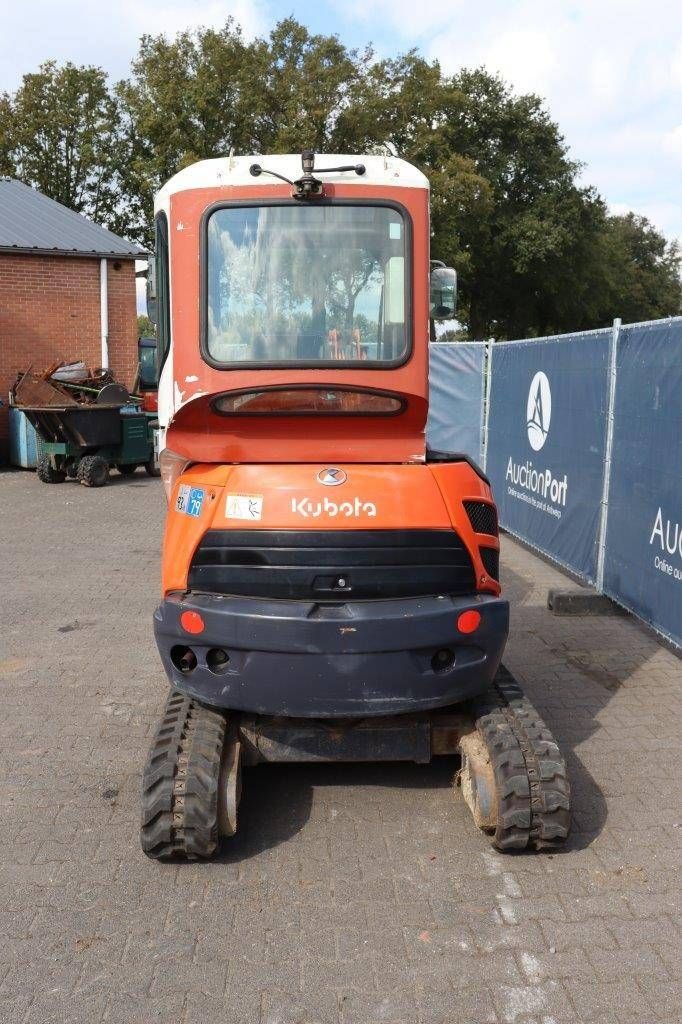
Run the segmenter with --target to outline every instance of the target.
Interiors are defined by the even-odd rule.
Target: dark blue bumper
[[[291,717],[360,717],[420,711],[456,704],[488,689],[501,659],[508,631],[508,603],[503,599],[480,595],[465,597],[436,596],[328,604],[192,593],[169,595],[156,610],[154,626],[158,648],[172,686],[212,706],[260,714]],[[457,616],[470,608],[481,612],[479,629],[467,636],[457,632]],[[198,636],[186,632],[179,623],[183,611],[198,611],[206,626]],[[226,661],[215,651],[225,652]]]

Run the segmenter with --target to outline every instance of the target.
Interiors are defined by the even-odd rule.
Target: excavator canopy
[[[429,336],[429,275],[428,182],[415,168],[396,158],[327,156],[325,164],[346,163],[348,168],[292,181],[300,169],[300,156],[264,157],[262,168],[247,157],[205,161],[179,173],[159,194],[156,211],[158,312],[161,372],[158,407],[167,447],[193,461],[210,462],[397,462],[424,461],[424,429],[427,412],[427,352]]]

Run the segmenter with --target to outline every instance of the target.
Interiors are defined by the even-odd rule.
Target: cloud
[[[627,70],[618,55],[605,51],[595,53],[591,58],[587,71],[589,78],[588,89],[602,107],[611,108],[617,104],[623,91]]]
[[[621,203],[613,203],[608,205],[609,213],[615,216],[621,216],[625,215],[629,212],[629,208],[627,204]]]
[[[230,14],[240,23],[247,38],[266,32],[274,20],[269,12],[268,0],[234,0],[229,4],[208,0],[158,0],[120,0],[112,5],[99,5],[87,0],[34,0],[30,3],[7,3],[2,6],[2,29],[0,33],[0,89],[15,90],[23,74],[35,70],[40,63],[53,58],[59,63],[93,64],[103,67],[115,81],[127,76],[142,34],[166,34],[171,36],[181,30],[203,26],[217,28],[225,24]]]
[[[241,26],[248,39],[268,29],[268,20],[264,5],[256,0],[233,0],[229,5],[219,2],[175,2],[156,3],[145,0],[127,0],[123,5],[127,19],[135,27],[136,35],[145,33],[173,35],[188,28],[206,27],[211,28],[222,28],[230,15]]]
[[[521,92],[538,92],[544,95],[549,91],[557,76],[559,55],[556,42],[543,28],[514,28],[503,32],[480,50],[480,62],[490,70],[499,74],[506,80],[514,83],[517,90]]]
[[[416,45],[438,61],[446,73],[480,65],[500,74],[518,92],[534,92],[544,98],[551,116],[557,121],[574,158],[586,164],[582,181],[596,185],[611,205],[644,213],[669,235],[682,235],[682,204],[676,204],[682,131],[678,128],[682,101],[682,19],[678,0],[482,0],[476,4],[431,0],[416,5],[410,0],[353,0],[348,17],[365,25],[381,24],[396,45],[406,48]]]
[[[664,152],[676,158],[681,165],[682,163],[682,123],[663,136],[662,145]]]
[[[673,51],[671,57],[669,67],[671,82],[673,86],[682,91],[682,39]]]
[[[348,0],[341,13],[346,21],[353,21],[365,26],[375,39],[374,30],[377,25],[388,26],[398,34],[412,39],[415,44],[427,37],[435,30],[442,30],[443,26],[457,20],[461,13],[466,12],[466,0],[429,0],[418,5],[411,0]],[[381,38],[376,38],[377,45],[381,46]]]

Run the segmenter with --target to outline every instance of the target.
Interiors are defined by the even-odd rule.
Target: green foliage
[[[116,230],[125,227],[121,209],[121,136],[118,103],[109,91],[105,72],[95,67],[77,67],[69,63],[59,68],[54,61],[47,61],[34,73],[25,75],[15,94],[3,93],[0,97],[0,173],[18,178],[68,207]]]
[[[599,297],[603,305],[596,316],[605,322],[618,315],[626,322],[663,317],[680,312],[680,251],[677,242],[670,243],[643,217],[630,213],[623,216],[608,217],[604,242],[604,266],[605,286]]]
[[[223,28],[182,32],[174,38],[143,36],[129,79],[110,90],[100,69],[47,64],[25,78],[17,94],[0,96],[0,173],[16,175],[57,199],[150,246],[153,194],[175,172],[199,159],[237,153],[299,152],[308,147],[318,152],[367,153],[393,151],[420,167],[430,179],[432,194],[432,255],[459,270],[460,317],[469,337],[519,337],[601,326],[617,314],[630,321],[680,313],[682,306],[679,252],[639,216],[611,217],[595,190],[578,185],[579,165],[570,158],[562,136],[538,97],[514,94],[503,81],[480,68],[444,77],[438,64],[412,51],[391,59],[378,59],[371,49],[349,50],[336,36],[314,35],[293,18],[286,18],[265,37],[246,42],[238,25],[229,18]]]
[[[147,315],[138,315],[137,320],[137,329],[138,337],[142,337],[147,338],[156,336],[156,330],[154,325]]]
[[[461,342],[472,341],[465,330],[461,328],[457,329],[448,328],[437,335],[435,341],[439,343],[442,342]]]
[[[603,211],[600,201],[588,190],[579,190],[575,183],[578,166],[569,159],[559,131],[535,96],[516,96],[498,79],[480,69],[460,72],[449,81],[450,95],[459,99],[446,107],[441,138],[447,153],[455,153],[469,165],[471,198],[463,196],[459,225],[437,217],[434,226],[434,255],[452,263],[452,233],[466,244],[466,260],[453,260],[459,271],[461,297],[470,336],[520,337],[530,332],[543,333],[575,327],[576,305],[564,310],[561,297],[580,287],[579,280],[568,280],[582,269],[574,260],[576,250],[587,245],[595,221]],[[446,173],[445,181],[451,189],[454,177]],[[444,202],[452,218],[452,204],[449,197]],[[472,211],[474,223],[463,220]]]

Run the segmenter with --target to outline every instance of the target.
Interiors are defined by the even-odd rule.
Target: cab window
[[[208,222],[204,352],[216,364],[286,365],[387,364],[402,362],[409,350],[406,223],[402,212],[391,206],[335,204],[295,204],[216,208]]]

